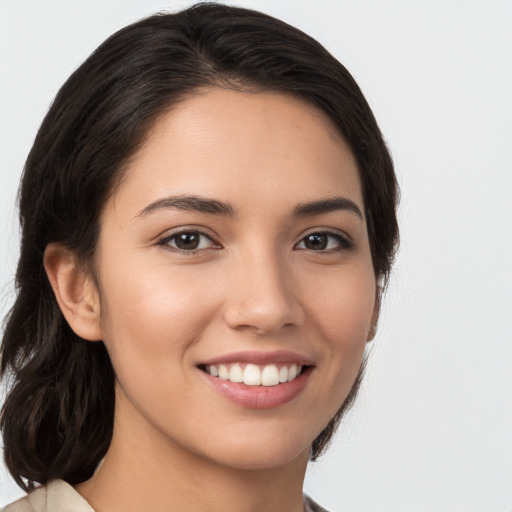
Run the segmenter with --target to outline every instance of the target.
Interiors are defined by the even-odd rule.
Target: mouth
[[[292,401],[300,394],[307,384],[315,366],[307,359],[299,355],[287,352],[276,352],[263,354],[251,352],[228,355],[207,361],[197,366],[208,385],[230,401],[245,408],[258,409],[268,409],[278,407]]]
[[[204,365],[198,366],[201,370],[213,377],[234,383],[242,383],[248,386],[262,386],[266,387],[275,386],[293,381],[310,367],[307,365],[302,365],[294,363],[286,364],[271,364],[261,365],[250,363],[237,362],[231,363]]]

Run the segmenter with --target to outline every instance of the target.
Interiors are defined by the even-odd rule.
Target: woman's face
[[[209,89],[188,99],[160,118],[129,167],[124,180],[104,208],[96,262],[102,306],[101,330],[118,379],[114,440],[118,434],[135,449],[154,450],[155,456],[176,457],[178,453],[237,468],[269,468],[307,457],[309,446],[344,401],[359,370],[365,344],[375,320],[376,290],[357,166],[351,151],[324,114],[304,102],[278,93],[254,93]]]

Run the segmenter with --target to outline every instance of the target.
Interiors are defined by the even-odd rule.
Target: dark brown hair
[[[104,42],[70,77],[59,92],[41,126],[27,160],[21,182],[19,207],[22,230],[21,251],[16,277],[17,299],[8,317],[2,344],[0,372],[11,377],[11,387],[0,417],[6,465],[17,483],[26,489],[59,477],[74,485],[89,478],[109,447],[113,425],[115,375],[104,344],[82,341],[68,326],[57,304],[43,266],[43,254],[48,243],[59,242],[70,248],[85,265],[92,261],[99,233],[99,215],[107,198],[121,178],[128,159],[137,151],[158,116],[195,92],[211,85],[246,90],[270,90],[295,95],[327,113],[349,144],[358,162],[375,275],[387,279],[398,239],[396,215],[397,185],[390,156],[369,106],[349,72],[315,40],[283,22],[251,10],[204,3],[174,14],[157,14],[120,30]],[[313,443],[310,456],[314,459],[325,449],[343,413],[355,395],[356,383],[346,403]]]

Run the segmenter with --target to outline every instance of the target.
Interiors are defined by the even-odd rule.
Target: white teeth
[[[244,384],[249,385],[256,386],[261,385],[261,372],[257,365],[252,364],[248,364],[245,368],[243,375],[243,380]]]
[[[261,382],[263,386],[274,386],[279,384],[279,373],[277,367],[274,365],[266,365],[261,373]]]
[[[297,375],[297,369],[298,369],[296,364],[292,364],[289,369],[288,374],[288,381],[291,381],[295,379]]]
[[[228,380],[235,383],[243,383],[250,386],[274,386],[283,383],[292,381],[300,375],[303,367],[296,364],[284,365],[278,368],[278,365],[272,364],[261,366],[254,364],[247,364],[244,369],[241,363],[230,364],[210,365],[206,367],[206,371],[211,375],[219,378],[223,380]]]
[[[231,366],[229,373],[229,380],[232,382],[243,382],[244,378],[244,373],[242,369],[239,364],[235,364]]]
[[[228,380],[229,378],[229,372],[226,366],[224,365],[220,365],[218,370],[219,374],[219,378],[220,378],[223,380]]]

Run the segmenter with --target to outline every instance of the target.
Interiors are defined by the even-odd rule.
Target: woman
[[[18,297],[5,327],[1,370],[15,376],[1,416],[6,464],[17,483],[32,494],[5,510],[65,510],[77,511],[182,510],[293,511],[322,509],[301,494],[307,462],[320,456],[357,391],[365,345],[375,334],[382,290],[388,276],[398,236],[396,218],[397,187],[392,163],[370,108],[349,73],[314,40],[282,22],[253,11],[212,4],[201,4],[176,14],[151,16],[114,34],[71,76],[59,93],[41,127],[26,164],[20,195],[22,244],[17,276]]]

